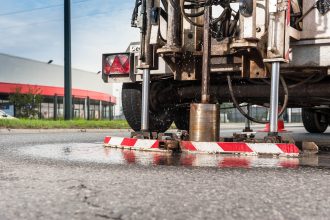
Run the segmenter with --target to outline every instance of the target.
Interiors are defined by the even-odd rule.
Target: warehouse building
[[[9,100],[9,96],[20,89],[22,93],[27,93],[32,90],[43,96],[43,100],[39,107],[39,118],[43,118],[50,119],[63,117],[64,103],[64,70],[63,66],[55,65],[50,62],[42,62],[13,56],[5,54],[0,54],[0,109],[11,115],[15,115],[15,108]],[[72,69],[72,90],[73,114],[74,118],[95,119],[113,119],[114,107],[116,103],[116,98],[111,95],[112,91],[110,84],[105,84],[102,80],[101,76],[96,72],[90,72],[77,69]]]

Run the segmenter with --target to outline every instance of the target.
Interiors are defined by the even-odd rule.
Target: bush
[[[36,89],[29,88],[28,92],[26,93],[22,93],[22,88],[18,86],[15,90],[15,93],[11,94],[9,97],[10,102],[14,103],[15,113],[16,117],[23,118],[35,118],[38,116],[39,112],[39,107],[43,100],[40,89],[36,88]]]

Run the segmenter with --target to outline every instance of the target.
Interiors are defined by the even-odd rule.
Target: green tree
[[[9,96],[9,100],[14,104],[15,108],[16,116],[22,118],[35,118],[38,116],[39,112],[39,107],[43,100],[40,89],[38,88],[32,89],[34,88],[29,88],[28,92],[26,93],[22,93],[22,89],[21,87],[17,87],[14,93]]]

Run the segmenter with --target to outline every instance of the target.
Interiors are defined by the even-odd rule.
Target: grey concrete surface
[[[216,168],[194,167],[122,165],[57,160],[28,157],[17,153],[20,149],[33,145],[48,143],[91,143],[100,142],[110,132],[85,132],[87,133],[19,134],[0,134],[0,219],[327,219],[330,215],[330,169],[321,168],[299,167],[294,169],[274,168],[255,168],[251,169],[233,168],[222,169]],[[124,132],[112,132],[111,135],[129,135]],[[296,131],[294,135],[305,135]]]

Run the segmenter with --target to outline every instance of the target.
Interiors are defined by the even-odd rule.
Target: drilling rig
[[[307,131],[314,133],[323,133],[330,124],[330,26],[330,0],[136,0],[132,16],[131,26],[140,29],[140,42],[131,44],[126,53],[111,53],[103,54],[103,80],[108,83],[123,82],[122,93],[123,112],[129,124],[134,131],[151,132],[166,132],[174,121],[177,128],[188,131],[190,140],[200,142],[219,141],[220,113],[220,103],[231,102],[250,121],[270,124],[270,130],[265,138],[266,142],[282,142],[278,130],[278,120],[288,107],[301,108],[303,123]],[[254,118],[242,108],[242,103],[269,107],[269,121],[261,121]]]

